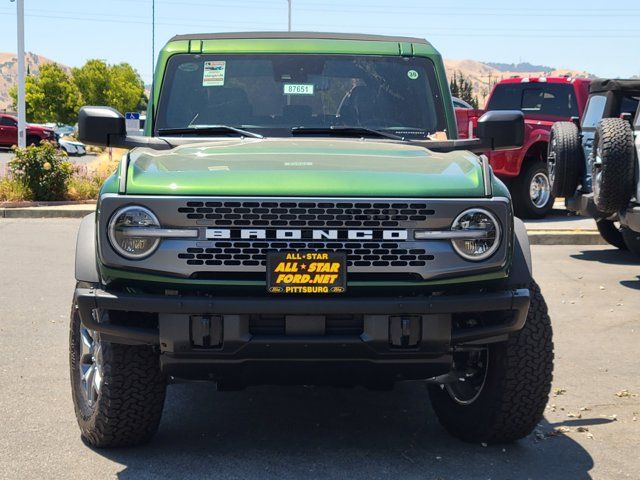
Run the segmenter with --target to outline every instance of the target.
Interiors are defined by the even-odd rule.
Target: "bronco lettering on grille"
[[[330,230],[308,229],[215,229],[207,228],[206,233],[206,239],[243,239],[248,240],[252,239],[263,240],[267,239],[282,240],[300,240],[304,239],[323,240],[374,240],[378,239],[387,240],[408,240],[408,234],[406,230]]]

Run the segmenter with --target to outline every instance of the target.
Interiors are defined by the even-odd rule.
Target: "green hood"
[[[276,196],[444,197],[484,197],[481,165],[476,156],[468,152],[435,153],[418,146],[402,143],[353,139],[303,138],[238,139],[234,138],[190,144],[163,151],[140,149],[132,150],[127,182],[127,194],[187,195]]]

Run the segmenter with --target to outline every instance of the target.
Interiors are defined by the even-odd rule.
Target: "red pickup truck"
[[[0,147],[10,147],[18,143],[18,131],[17,124],[18,120],[15,116],[6,114],[0,114]],[[26,131],[26,141],[27,145],[36,144],[43,140],[55,140],[54,130],[40,126],[27,124]]]
[[[521,110],[525,118],[525,138],[523,146],[518,150],[496,151],[487,153],[494,172],[510,188],[517,216],[525,218],[540,218],[546,215],[553,206],[554,199],[551,193],[546,164],[547,150],[549,135],[553,123],[560,121],[569,121],[573,117],[581,118],[587,101],[590,80],[585,78],[555,77],[516,77],[502,80],[495,86],[487,100],[486,110]],[[469,138],[469,127],[484,112],[480,111],[456,108],[456,114],[460,138]]]

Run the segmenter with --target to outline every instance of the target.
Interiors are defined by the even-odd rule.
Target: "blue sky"
[[[640,38],[640,2],[624,0],[604,2],[568,0],[541,0],[528,2],[500,0],[442,2],[410,0],[399,2],[376,0],[293,0],[293,30],[357,32],[417,36],[427,38],[448,58],[512,63],[522,61],[552,66],[586,70],[600,76],[623,77],[640,74],[640,57],[637,50]],[[26,0],[26,49],[71,66],[80,65],[90,58],[101,58],[113,63],[124,61],[131,63],[146,81],[150,81],[152,68],[151,39],[151,0]],[[156,0],[156,53],[171,36],[178,33],[256,30],[284,30],[287,26],[287,0]],[[0,52],[16,52],[16,7],[10,0],[0,0]]]

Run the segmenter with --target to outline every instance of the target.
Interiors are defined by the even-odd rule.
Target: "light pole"
[[[152,78],[155,67],[155,0],[152,0]]]
[[[17,100],[18,126],[18,147],[23,148],[26,146],[26,137],[25,133],[26,127],[25,96],[25,59],[24,36],[24,0],[16,0],[17,6],[17,37],[18,77]]]
[[[292,30],[292,0],[287,0],[288,2],[288,31],[291,32]]]

